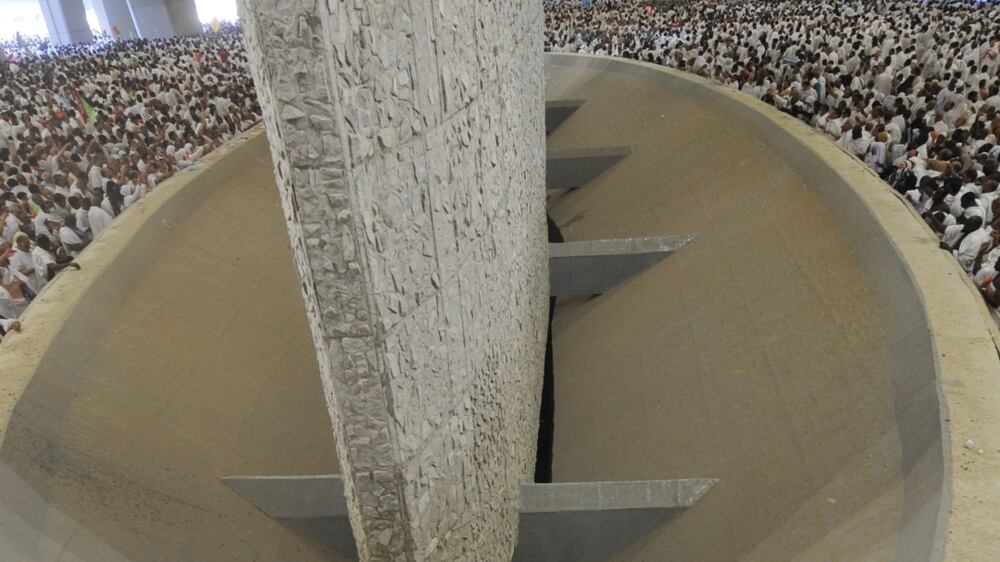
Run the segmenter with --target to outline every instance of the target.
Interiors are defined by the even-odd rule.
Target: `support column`
[[[258,90],[337,444],[350,517],[361,560],[511,560],[516,539],[520,487],[533,473],[545,341],[548,289],[544,187],[545,147],[541,0],[499,0],[491,2],[292,0],[240,0],[240,9],[251,66]]]
[[[66,45],[80,43],[87,43],[93,41],[93,36],[86,18],[86,12],[82,0],[38,0],[49,32],[50,41],[57,45]]]
[[[202,25],[199,18],[194,0],[164,0],[174,29],[174,34],[179,36],[196,35],[202,33]]]
[[[165,38],[198,34],[202,31],[194,0],[127,0],[139,35],[145,39]]]
[[[92,0],[92,4],[104,32],[122,39],[134,39],[139,37],[128,4],[126,0]]]
[[[127,0],[138,35],[145,39],[156,39],[173,37],[175,35],[172,22],[163,0]]]

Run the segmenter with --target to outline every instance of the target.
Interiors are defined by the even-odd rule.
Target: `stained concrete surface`
[[[4,379],[4,413],[18,395],[0,450],[0,560],[290,560],[335,560],[342,559],[308,534],[265,516],[218,479],[227,474],[299,474],[336,473],[338,468],[315,357],[294,272],[264,135],[258,130],[250,140],[208,157],[199,172],[180,174],[119,220],[79,258],[83,271],[64,274],[26,313],[23,332],[0,345]]]
[[[699,231],[698,238],[666,261],[598,299],[561,304],[554,320],[556,395],[554,481],[709,477],[721,479],[711,494],[620,558],[624,560],[774,560],[795,558],[837,528],[855,538],[819,549],[832,559],[891,559],[902,501],[898,480],[900,447],[895,436],[884,346],[884,334],[863,272],[837,222],[807,183],[749,129],[739,128],[694,97],[676,96],[643,79],[624,80],[620,74],[591,72],[584,81],[577,73],[557,66],[550,77],[550,90],[589,101],[548,138],[550,147],[639,142],[641,148],[599,180],[555,201],[549,210],[568,241]]]
[[[719,484],[694,507],[673,518],[614,559],[623,561],[836,560],[996,560],[997,531],[974,496],[951,503],[953,490],[972,487],[982,503],[997,506],[994,451],[986,452],[974,480],[951,473],[956,416],[988,433],[996,427],[996,413],[982,415],[997,400],[1000,372],[993,335],[982,322],[987,313],[948,255],[937,251],[934,237],[896,196],[860,163],[800,123],[755,100],[708,81],[655,66],[596,57],[556,55],[549,58],[547,98],[587,100],[548,137],[549,150],[574,150],[613,145],[636,145],[636,152],[579,189],[550,197],[550,214],[568,241],[698,232],[698,237],[679,252],[598,298],[560,299],[553,323],[556,401],[553,482],[703,477],[719,479]],[[978,385],[944,405],[941,380]]]

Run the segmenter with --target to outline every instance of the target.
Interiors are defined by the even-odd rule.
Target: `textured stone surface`
[[[346,481],[348,508],[363,560],[509,560],[516,540],[518,490],[532,473],[544,343],[548,279],[544,211],[544,106],[541,36],[542,15],[540,0],[473,2],[414,0],[241,0],[241,12],[295,255]]]

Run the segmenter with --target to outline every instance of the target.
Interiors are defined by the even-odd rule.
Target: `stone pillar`
[[[128,4],[126,0],[92,0],[93,7],[104,32],[122,39],[134,39],[139,37]]]
[[[57,45],[65,45],[79,43],[87,43],[93,41],[93,36],[86,18],[86,12],[82,0],[39,0],[39,4],[49,32],[50,41]]]
[[[490,2],[441,2],[433,0],[240,0],[241,16],[268,135],[335,433],[353,530],[362,560],[509,560],[516,542],[519,485],[532,477],[543,366],[548,296],[544,174],[544,109],[541,0],[501,0]]]
[[[166,38],[181,35],[193,35],[201,32],[201,26],[193,0],[128,0],[132,15],[139,35],[145,39]]]
[[[147,39],[169,38],[175,35],[170,17],[163,0],[127,0],[132,15],[136,30],[140,37]]]
[[[173,26],[175,35],[195,35],[202,32],[202,25],[199,18],[194,0],[164,0]]]

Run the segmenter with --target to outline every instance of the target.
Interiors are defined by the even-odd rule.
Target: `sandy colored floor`
[[[866,276],[841,228],[802,174],[733,114],[701,97],[697,89],[666,91],[648,81],[614,73],[550,67],[547,99],[587,99],[583,107],[548,138],[549,149],[638,144],[636,152],[586,187],[552,198],[550,211],[568,240],[697,233],[697,239],[675,255],[613,291],[591,299],[560,299],[554,326],[556,389],[554,481],[576,481],[711,477],[721,481],[700,503],[619,556],[620,560],[668,561],[891,560],[901,513],[900,452],[889,385],[885,335]]]
[[[218,476],[335,473],[337,464],[315,357],[292,264],[265,138],[262,134],[202,173],[153,215],[122,251],[113,236],[81,258],[84,276],[59,282],[93,281],[92,287],[65,319],[65,324],[45,357],[14,412],[3,445],[0,478],[4,499],[0,524],[1,560],[262,560],[338,560],[315,542],[259,512],[219,481]],[[29,311],[23,337],[31,338],[41,309]],[[103,263],[120,250],[121,254],[110,264]],[[64,297],[54,290],[49,300]],[[131,213],[152,212],[147,206]]]

